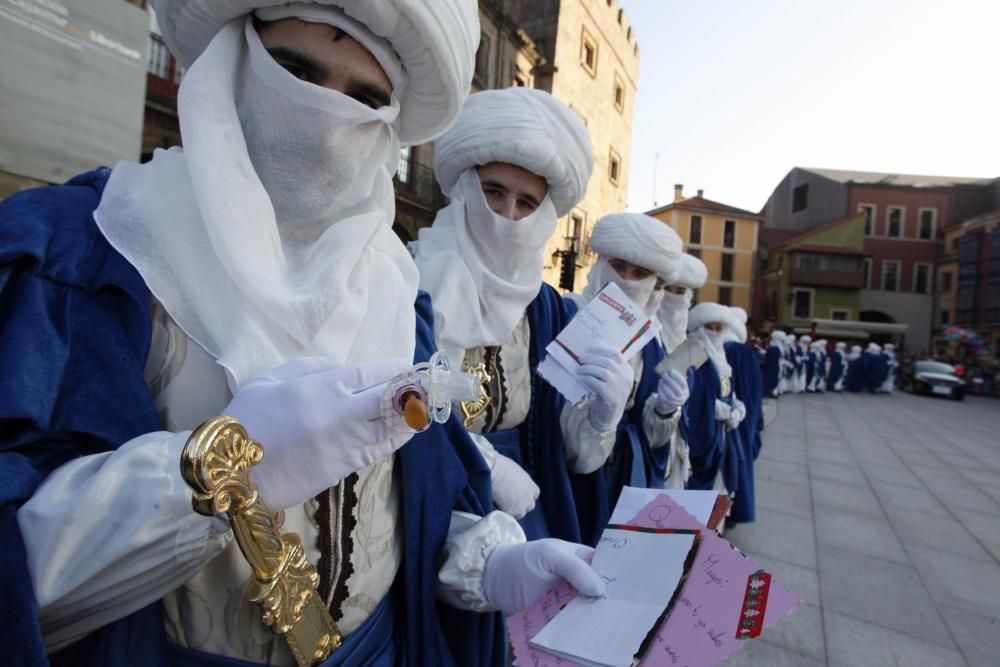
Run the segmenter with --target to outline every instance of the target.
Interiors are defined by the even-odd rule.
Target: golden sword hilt
[[[194,493],[192,502],[195,511],[206,516],[227,515],[238,545],[254,572],[246,589],[247,597],[262,609],[264,623],[285,638],[298,666],[304,667],[321,663],[342,643],[342,635],[317,592],[318,574],[307,558],[299,537],[293,533],[281,534],[282,514],[273,514],[259,497],[258,488],[250,481],[249,470],[263,459],[264,449],[260,443],[251,439],[237,419],[222,416],[208,420],[194,431],[185,445],[181,459],[181,474]]]

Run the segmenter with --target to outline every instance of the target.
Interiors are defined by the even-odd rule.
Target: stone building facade
[[[594,150],[594,172],[585,197],[574,211],[561,221],[547,248],[544,277],[552,284],[558,284],[563,258],[575,262],[574,287],[577,292],[586,284],[586,272],[596,259],[587,242],[593,226],[602,215],[626,210],[634,114],[640,54],[636,36],[617,0],[508,0],[502,3],[507,12],[532,38],[546,61],[536,74],[534,86],[549,92],[575,110],[587,124]]]

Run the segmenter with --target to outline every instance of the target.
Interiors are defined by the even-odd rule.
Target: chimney
[[[674,184],[674,202],[682,201],[683,197],[683,184]]]
[[[698,189],[697,192],[697,196],[698,198],[702,198],[704,194],[704,190],[702,189]]]

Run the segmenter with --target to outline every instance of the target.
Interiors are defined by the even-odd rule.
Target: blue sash
[[[398,639],[395,632],[395,622],[390,592],[382,601],[364,623],[344,639],[343,644],[331,654],[331,656],[318,667],[392,667],[396,664]],[[264,664],[216,655],[174,645],[169,645],[170,667],[259,667]]]

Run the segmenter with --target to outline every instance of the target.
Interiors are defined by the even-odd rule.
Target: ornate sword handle
[[[253,575],[247,585],[247,597],[261,607],[265,624],[284,637],[300,667],[316,664],[326,659],[342,642],[342,635],[316,591],[319,575],[308,561],[298,535],[293,533],[281,534],[282,514],[273,514],[259,497],[258,488],[250,481],[249,470],[263,459],[264,449],[260,443],[251,439],[237,419],[222,416],[210,419],[197,428],[188,439],[181,457],[181,474],[194,493],[192,503],[195,511],[206,516],[227,514],[238,546],[253,570]]]

